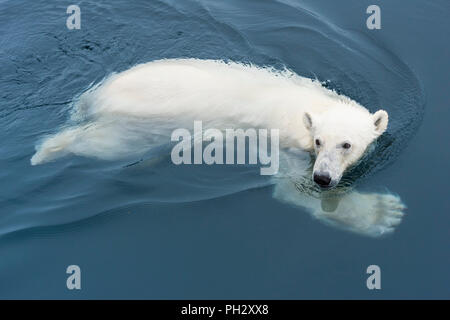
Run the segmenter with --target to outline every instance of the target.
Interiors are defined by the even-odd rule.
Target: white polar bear
[[[142,153],[164,142],[174,129],[187,126],[195,120],[202,120],[204,128],[279,128],[282,163],[279,176],[274,177],[276,184],[274,195],[279,199],[308,209],[315,217],[356,232],[372,235],[377,235],[389,232],[400,222],[405,207],[397,196],[389,194],[363,194],[356,191],[335,195],[332,190],[339,182],[345,171],[362,157],[369,145],[387,129],[389,115],[381,109],[373,114],[353,100],[325,88],[317,81],[301,77],[290,71],[280,71],[248,65],[210,60],[186,59],[171,59],[156,61],[136,66],[124,72],[112,75],[84,94],[75,102],[72,119],[78,123],[42,140],[31,160],[32,165],[44,163],[70,153],[104,159],[112,159]],[[310,160],[304,156],[305,152],[314,154],[316,158],[311,179],[323,189],[323,196],[316,198],[305,193],[299,194],[295,188],[295,176],[306,176]]]

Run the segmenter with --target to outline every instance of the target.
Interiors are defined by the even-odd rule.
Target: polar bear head
[[[347,106],[344,108],[337,107],[325,112],[316,114],[310,113],[305,113],[303,117],[304,124],[310,135],[310,145],[316,157],[315,163],[313,169],[313,179],[321,188],[330,188],[337,185],[347,169],[361,158],[368,146],[386,130],[388,123],[388,115],[386,111],[380,110],[372,114],[367,110],[360,107]]]

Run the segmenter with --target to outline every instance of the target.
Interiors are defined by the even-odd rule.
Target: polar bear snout
[[[323,173],[323,172],[321,173],[315,173],[313,174],[313,178],[314,182],[320,186],[320,187],[325,188],[330,186],[331,178],[329,174],[327,173]]]
[[[327,188],[332,188],[336,186],[339,182],[343,173],[344,169],[341,164],[343,161],[342,157],[338,151],[334,150],[322,150],[317,154],[313,169],[312,176],[312,180],[319,186],[324,189]]]

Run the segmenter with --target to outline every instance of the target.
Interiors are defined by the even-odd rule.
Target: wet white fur
[[[316,169],[329,172],[337,182],[347,168],[361,157],[365,150],[387,127],[387,112],[381,111],[373,115],[358,103],[323,87],[319,82],[301,77],[289,71],[279,72],[267,68],[209,60],[187,59],[172,59],[156,61],[136,66],[124,72],[111,75],[96,87],[86,92],[74,103],[73,120],[78,121],[75,125],[63,128],[57,133],[42,140],[31,160],[32,165],[41,164],[71,153],[84,156],[111,159],[142,153],[156,145],[164,143],[174,129],[192,126],[193,120],[201,120],[205,128],[275,128],[280,130],[280,145],[283,150],[293,149],[317,153]],[[315,200],[310,199],[309,204],[306,200],[300,205],[317,211]],[[338,147],[344,142],[351,142],[352,148],[344,153]],[[351,200],[359,208],[358,199],[368,204],[371,200],[365,196]],[[323,141],[322,149],[314,148],[314,141],[317,137]],[[360,214],[368,216],[364,211],[373,211],[370,206]],[[359,226],[350,227],[365,233]],[[278,197],[292,203],[294,199]],[[348,221],[343,225],[356,224]],[[391,226],[386,226],[384,231],[388,231]]]

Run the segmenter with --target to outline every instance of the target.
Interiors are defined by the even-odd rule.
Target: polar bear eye
[[[316,146],[320,146],[321,144],[320,140],[318,139],[316,139],[315,142]]]
[[[345,143],[341,146],[345,149],[349,149],[351,146],[351,144],[349,143]]]

